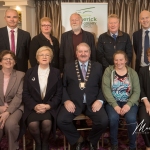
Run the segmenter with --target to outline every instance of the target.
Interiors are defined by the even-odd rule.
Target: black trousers
[[[90,142],[94,145],[96,145],[99,139],[102,134],[106,129],[108,125],[108,117],[104,108],[102,107],[99,111],[95,112],[92,112],[88,110],[85,104],[83,104],[83,109],[82,113],[89,117],[92,121],[92,129],[89,134],[89,138]],[[57,123],[58,127],[59,127],[66,137],[69,143],[72,145],[76,143],[80,136],[80,135],[73,123],[73,119],[77,116],[73,113],[68,112],[64,106],[62,106],[58,115],[57,119]]]
[[[144,130],[143,131],[145,132],[138,131],[142,133],[142,136],[144,140],[146,147],[150,147],[150,117],[148,113],[147,114],[146,109],[144,103],[140,103],[138,115],[139,124],[143,121],[144,121],[142,126],[144,126]],[[145,123],[145,127],[144,125]]]

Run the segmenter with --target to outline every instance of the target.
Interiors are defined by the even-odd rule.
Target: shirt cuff
[[[144,99],[147,99],[147,97],[143,97],[142,99],[141,97],[141,101],[142,103]]]
[[[102,103],[103,105],[103,101],[102,100],[98,100]]]

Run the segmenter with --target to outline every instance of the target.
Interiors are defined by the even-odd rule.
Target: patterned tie
[[[81,71],[82,69],[82,74],[85,81],[86,73],[85,67],[86,65],[84,63],[80,66],[82,66]]]
[[[144,61],[147,65],[149,63],[147,57],[146,52],[149,47],[149,34],[148,36],[149,32],[150,31],[145,31],[145,35],[144,46]]]
[[[15,41],[14,32],[16,31],[12,30],[10,31],[11,33],[11,52],[12,50],[15,54]]]
[[[114,34],[112,36],[115,40],[116,41],[117,36]]]

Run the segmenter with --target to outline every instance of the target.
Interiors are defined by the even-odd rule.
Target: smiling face
[[[141,12],[139,16],[139,21],[142,26],[145,30],[149,28],[150,28],[150,12],[145,10]]]
[[[117,18],[109,18],[108,21],[108,29],[112,34],[116,34],[114,33],[118,32],[119,28],[119,19]]]
[[[18,24],[18,15],[17,11],[13,10],[9,9],[11,10],[7,10],[5,14],[5,20],[7,24],[8,27],[12,29],[16,28]]]
[[[15,65],[15,61],[11,55],[12,54],[8,54],[4,55],[0,63],[0,65],[1,65],[3,69],[13,69],[14,65]]]
[[[122,68],[126,67],[127,60],[126,60],[124,55],[122,54],[116,54],[114,57],[114,65],[116,69],[124,69]]]
[[[40,52],[39,52],[37,56],[37,60],[40,66],[41,65],[49,65],[49,64],[51,61],[51,56],[49,50],[44,50]]]
[[[88,46],[85,44],[81,44],[83,43],[80,44],[77,46],[76,55],[78,59],[81,63],[83,63],[87,62],[90,58],[91,51],[90,50],[89,46]]]
[[[81,30],[82,21],[82,17],[81,19],[80,15],[76,14],[72,14],[70,18],[70,24],[73,31],[77,31]]]

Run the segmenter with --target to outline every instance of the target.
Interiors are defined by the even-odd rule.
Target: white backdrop
[[[65,31],[71,30],[70,23],[69,19],[71,14],[76,12],[80,14],[81,15],[83,19],[82,28],[87,31],[91,32],[95,34],[98,39],[99,35],[107,31],[107,26],[108,8],[108,3],[61,3],[62,19],[62,32],[67,32]]]

